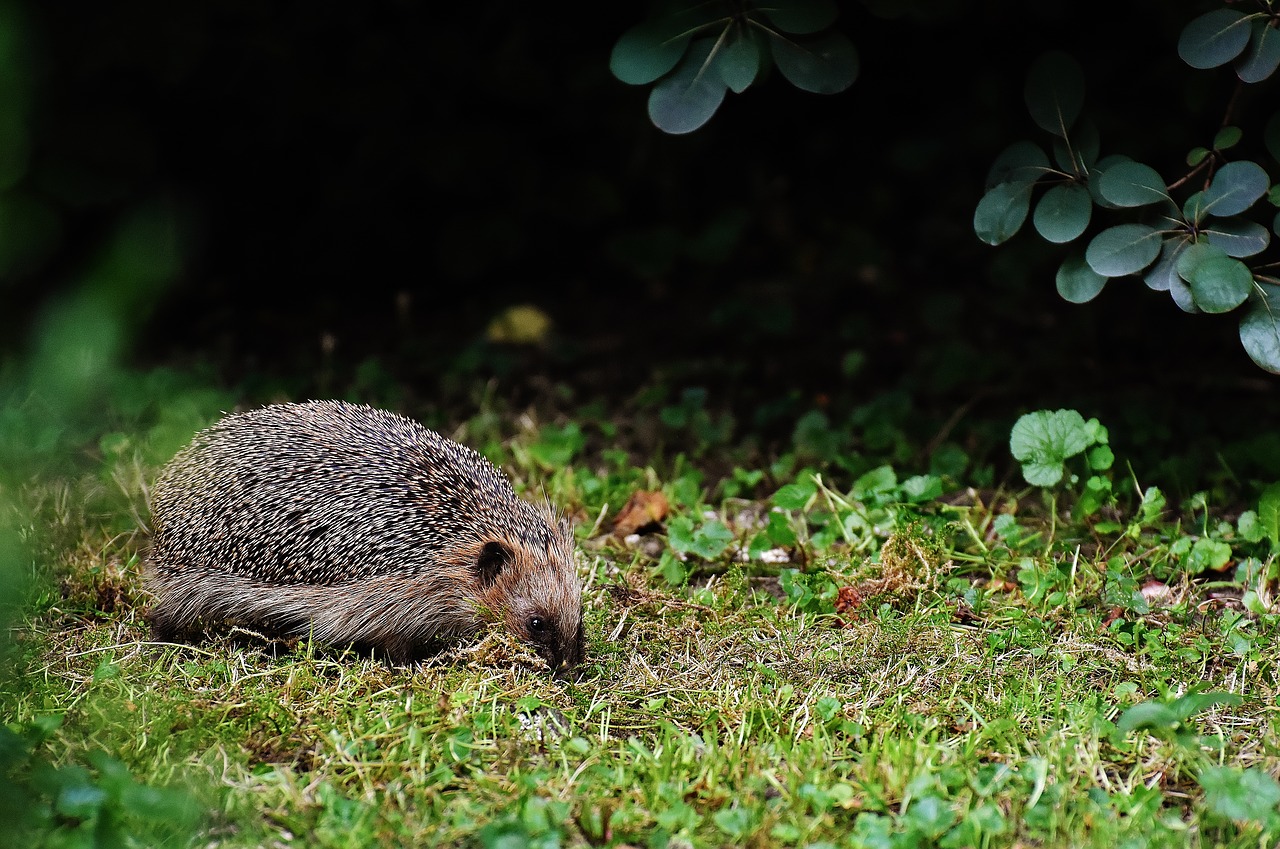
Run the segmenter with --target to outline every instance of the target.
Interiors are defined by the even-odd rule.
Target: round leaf
[[[1064,260],[1055,277],[1058,294],[1066,301],[1079,304],[1088,302],[1097,296],[1109,279],[1094,272],[1080,256],[1074,256]]]
[[[1240,214],[1250,207],[1268,191],[1270,184],[1267,172],[1256,163],[1247,159],[1224,164],[1217,172],[1205,194],[1205,210],[1208,214],[1221,217]]]
[[[655,126],[669,134],[681,134],[693,131],[705,124],[718,108],[724,98],[726,90],[725,83],[718,74],[707,72],[707,61],[715,42],[711,39],[701,39],[692,44],[688,53],[672,74],[654,86],[648,102],[649,117]]]
[[[1095,272],[1107,277],[1116,277],[1135,273],[1145,268],[1156,258],[1161,246],[1160,235],[1153,228],[1140,224],[1126,224],[1108,228],[1094,237],[1086,251],[1086,261]]]
[[[794,85],[802,90],[822,94],[834,94],[847,89],[856,79],[859,68],[858,55],[852,43],[841,33],[833,31],[799,42],[775,35],[770,38],[771,51],[778,70]]]
[[[1272,75],[1280,65],[1280,32],[1270,26],[1266,17],[1252,21],[1250,41],[1248,47],[1239,58],[1235,67],[1239,78],[1245,83],[1255,83],[1266,79]]]
[[[1128,156],[1114,154],[1103,158],[1089,169],[1088,187],[1095,202],[1098,206],[1109,209],[1117,209],[1121,207],[1107,200],[1101,195],[1100,188],[1101,176],[1118,163],[1132,161]]]
[[[1238,258],[1256,255],[1266,249],[1270,240],[1270,234],[1265,226],[1252,221],[1235,218],[1214,221],[1200,232],[1206,235],[1208,243],[1221,248],[1229,256]]]
[[[1048,158],[1042,148],[1030,141],[1018,141],[1009,146],[997,157],[988,174],[986,185],[988,189],[1002,182],[1034,182],[1050,170]]]
[[[1043,55],[1034,62],[1029,72],[1024,92],[1027,105],[1032,118],[1042,129],[1064,138],[1079,114],[1084,99],[1084,82],[1083,73],[1078,63],[1069,55],[1060,51],[1052,51]]]
[[[980,201],[974,214],[974,230],[981,240],[992,245],[998,245],[1008,240],[1019,230],[1026,218],[1029,210],[1032,184],[1023,182],[1005,182],[989,190]]]
[[[1118,163],[1104,171],[1099,182],[1099,192],[1107,200],[1120,207],[1134,207],[1146,205],[1168,199],[1164,181],[1156,170],[1140,162],[1129,161]]]
[[[681,34],[670,17],[642,23],[626,31],[614,46],[610,59],[610,71],[622,82],[635,85],[642,85],[655,81],[673,69],[684,54],[690,42],[689,33]]]
[[[1280,287],[1260,283],[1263,295],[1254,299],[1249,309],[1241,320],[1239,328],[1241,343],[1252,360],[1260,367],[1272,373],[1280,374]]]
[[[1163,244],[1158,260],[1148,271],[1144,278],[1144,283],[1151,289],[1155,291],[1169,291],[1174,281],[1183,282],[1177,277],[1176,263],[1179,256],[1185,248],[1185,242],[1179,239],[1168,239]]]
[[[1179,56],[1192,68],[1205,69],[1220,66],[1239,56],[1248,43],[1251,31],[1248,20],[1244,14],[1230,9],[1219,9],[1199,16],[1190,22],[1181,33],[1178,45]]]
[[[1211,151],[1204,147],[1194,147],[1188,154],[1185,160],[1187,165],[1193,167],[1198,165],[1206,159]]]
[[[1243,263],[1226,255],[1222,249],[1206,243],[1198,243],[1188,246],[1176,263],[1179,276],[1189,284],[1197,306],[1206,313],[1221,313],[1229,311],[1243,303],[1248,297],[1252,287],[1252,273]]]
[[[830,26],[838,16],[839,10],[834,0],[773,0],[767,9],[763,10],[768,19],[780,30],[787,33],[804,35],[819,32]]]
[[[758,44],[749,32],[733,40],[721,50],[716,60],[718,73],[729,89],[740,94],[753,83],[760,69],[760,50]]]
[[[1042,410],[1022,415],[1011,430],[1010,449],[1013,456],[1023,464],[1023,474],[1028,483],[1037,486],[1051,486],[1061,480],[1065,470],[1063,464],[1066,459],[1081,453],[1088,448],[1090,442],[1083,418],[1076,410],[1063,409],[1055,411]]]
[[[1048,242],[1063,243],[1074,240],[1084,232],[1090,220],[1092,208],[1092,199],[1087,189],[1075,182],[1051,187],[1041,198],[1036,207],[1032,222],[1036,229]]]

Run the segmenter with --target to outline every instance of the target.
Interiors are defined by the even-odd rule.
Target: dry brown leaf
[[[614,521],[613,533],[619,537],[623,537],[633,533],[646,526],[664,520],[669,511],[669,504],[665,495],[659,491],[637,491],[632,493]]]

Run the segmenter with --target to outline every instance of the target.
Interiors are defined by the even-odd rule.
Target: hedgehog
[[[230,621],[281,634],[310,636],[323,645],[367,647],[402,665],[430,648],[473,632],[495,619],[537,651],[554,670],[575,665],[583,659],[582,605],[571,525],[545,504],[538,506],[517,497],[508,479],[479,453],[398,414],[340,400],[272,405],[226,417],[200,433],[164,467],[151,490],[152,540],[147,588],[157,599],[148,615],[155,635],[164,641],[188,637],[201,625]]]

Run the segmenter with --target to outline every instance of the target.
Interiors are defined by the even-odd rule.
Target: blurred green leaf
[[[1214,813],[1234,821],[1252,821],[1265,822],[1275,811],[1280,799],[1280,782],[1258,767],[1244,768],[1224,766],[1208,766],[1201,771],[1197,779],[1205,791],[1205,806]]]
[[[832,25],[839,15],[839,9],[834,0],[773,0],[762,10],[765,16],[781,31],[792,34],[805,35],[819,32]]]
[[[1051,187],[1037,203],[1032,222],[1037,230],[1048,242],[1063,243],[1071,241],[1083,234],[1089,223],[1093,206],[1091,196],[1087,189],[1077,183],[1068,183]]]
[[[1216,571],[1221,569],[1229,562],[1231,555],[1231,548],[1226,542],[1206,537],[1196,539],[1189,553],[1182,561],[1181,566],[1190,574],[1195,575],[1207,571]]]
[[[1060,266],[1055,278],[1058,293],[1065,300],[1071,303],[1085,303],[1096,297],[1106,284],[1108,278],[1093,271],[1081,256],[1076,255],[1067,258]]]
[[[1213,68],[1224,64],[1239,56],[1249,42],[1251,31],[1248,19],[1240,12],[1229,9],[1218,9],[1199,16],[1188,23],[1181,33],[1178,44],[1178,55],[1191,67],[1201,69]]]
[[[1116,277],[1135,273],[1147,267],[1158,256],[1162,244],[1160,234],[1150,227],[1140,224],[1123,224],[1106,229],[1093,238],[1086,251],[1086,261],[1095,272],[1107,277]]]
[[[717,60],[717,69],[722,79],[729,89],[737,93],[742,93],[754,82],[760,69],[760,47],[750,32],[732,40],[722,51]]]
[[[1036,60],[1029,71],[1024,93],[1026,102],[1032,118],[1041,128],[1064,139],[1078,116],[1084,100],[1084,80],[1083,73],[1077,61],[1066,53],[1059,51],[1050,51]]]
[[[1259,497],[1257,516],[1258,522],[1263,532],[1274,548],[1280,549],[1280,482],[1269,485]]]
[[[719,74],[708,72],[708,61],[715,43],[714,39],[700,39],[691,44],[688,51],[673,73],[655,85],[650,95],[648,106],[649,117],[656,127],[670,134],[684,134],[696,130],[709,120],[723,101],[727,88]]]
[[[655,81],[673,69],[684,54],[690,43],[691,31],[684,28],[681,21],[674,17],[664,17],[644,22],[626,31],[615,44],[611,53],[609,67],[614,76],[622,82],[635,85],[647,84]]]
[[[1006,182],[995,186],[986,193],[980,201],[974,214],[974,230],[981,240],[992,245],[998,245],[1015,235],[1025,221],[1029,210],[1033,184],[1022,182]]]
[[[853,44],[840,32],[832,31],[801,41],[796,41],[775,35],[770,37],[770,47],[774,61],[780,73],[794,85],[802,90],[820,94],[834,94],[849,88],[856,79],[859,69],[858,54]]]
[[[1050,170],[1048,157],[1041,147],[1032,142],[1023,140],[1012,144],[999,154],[988,173],[986,184],[988,189],[1004,182],[1033,183]]]
[[[1221,128],[1215,135],[1213,142],[1213,148],[1216,150],[1226,150],[1236,145],[1242,137],[1242,132],[1239,127],[1229,125]]]

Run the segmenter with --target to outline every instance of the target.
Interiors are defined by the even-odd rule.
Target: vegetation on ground
[[[636,452],[635,422],[559,389],[554,401],[515,409],[496,397],[446,431],[500,461],[526,495],[549,498],[576,519],[586,588],[589,662],[557,678],[499,632],[479,635],[409,669],[333,648],[232,630],[190,646],[154,642],[145,624],[146,484],[174,449],[236,400],[166,371],[116,379],[104,410],[66,410],[55,420],[34,395],[6,406],[3,536],[8,624],[0,751],[6,818],[34,846],[839,846],[1258,846],[1280,839],[1276,653],[1280,488],[1208,473],[1197,492],[1164,492],[1112,451],[1109,428],[1074,411],[1037,411],[1007,425],[1002,463],[974,464],[962,445],[943,439],[924,456],[903,437],[867,439],[870,430],[894,431],[891,419],[870,417],[859,436],[810,414],[776,452],[727,442],[704,398],[654,389],[643,411],[658,432],[657,448]]]

